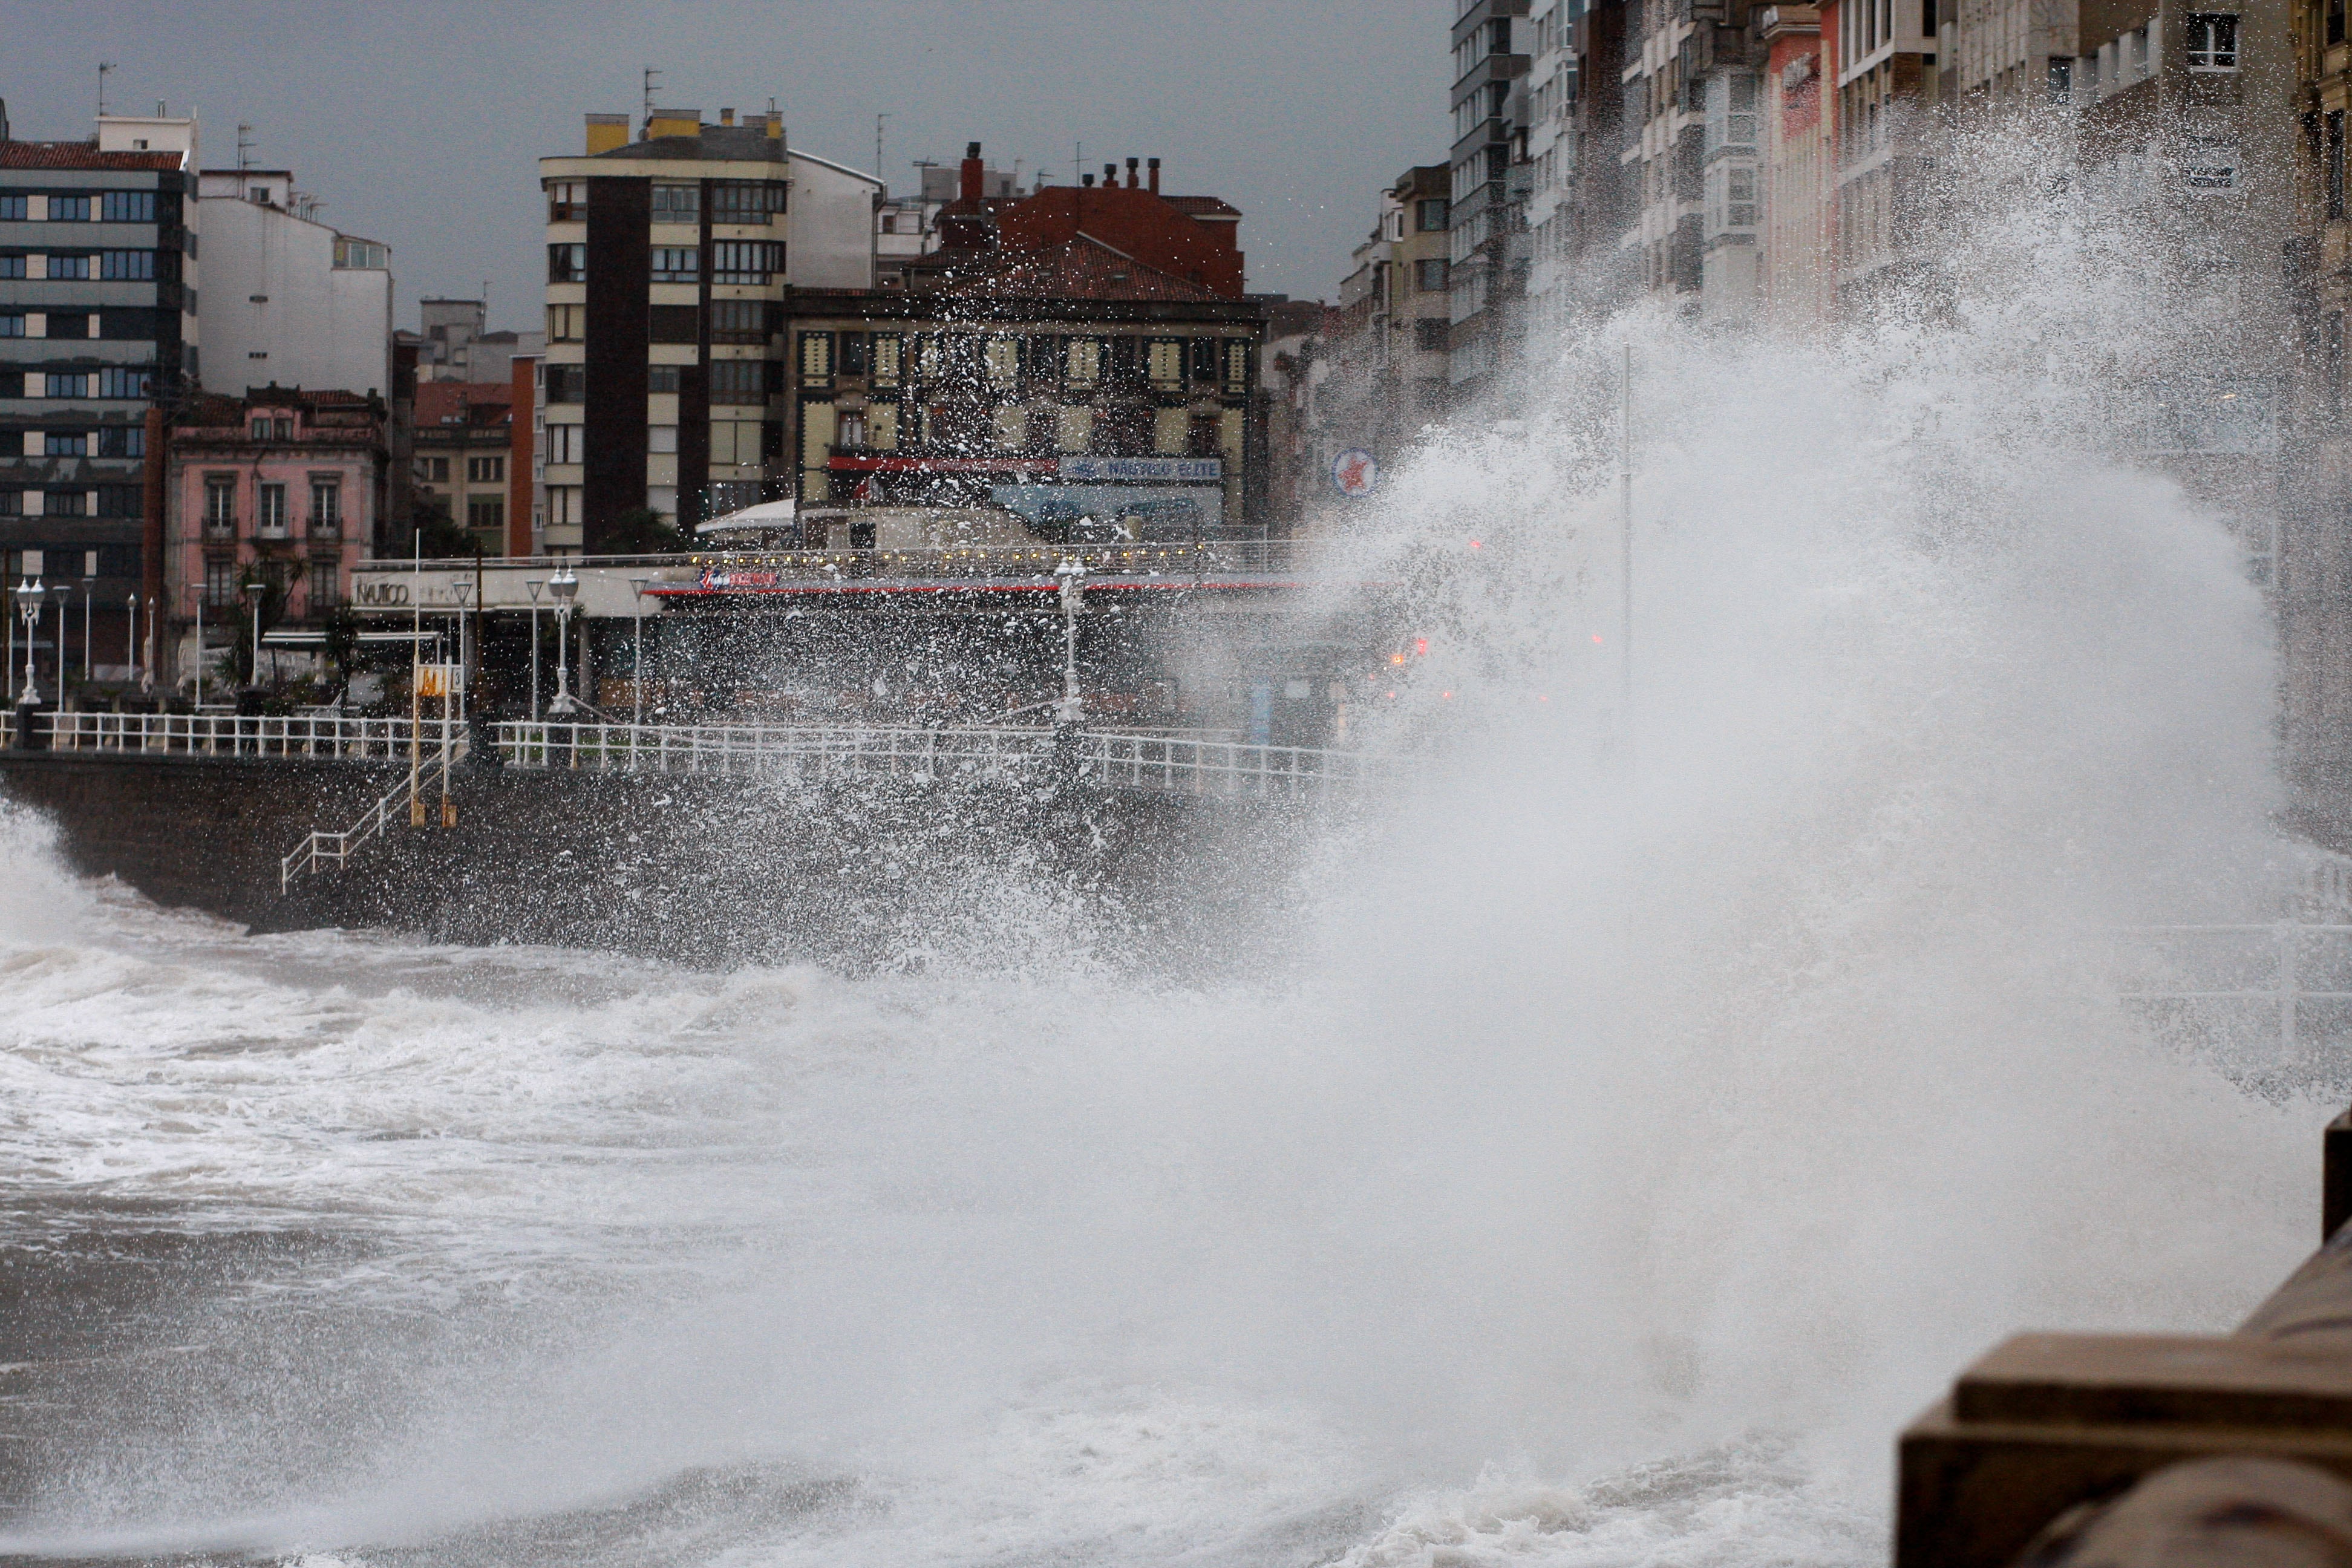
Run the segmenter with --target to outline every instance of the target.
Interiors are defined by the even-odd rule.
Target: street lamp
[[[526,579],[526,584],[531,602],[531,652],[530,685],[531,720],[535,723],[541,719],[540,694],[540,673],[541,655],[539,613],[539,599],[544,584],[543,579]]]
[[[457,623],[460,684],[468,712],[472,707],[471,662],[468,658],[468,642],[466,614],[475,585],[459,578],[451,584],[457,606]]]
[[[26,640],[24,689],[18,700],[21,706],[36,706],[40,700],[36,683],[34,658],[37,631],[46,591],[40,580],[36,578],[28,582],[22,582],[17,591],[18,608],[26,627]]]
[[[643,686],[644,669],[643,597],[651,579],[633,578],[630,582],[635,602],[635,619],[633,636],[635,708],[633,723],[642,726],[644,715]]]
[[[569,689],[568,625],[574,607],[578,586],[577,580],[567,563],[561,565],[556,574],[548,581],[546,586],[554,602],[554,610],[559,622],[559,691],[548,709],[551,716],[571,717],[576,706]]]
[[[95,679],[92,659],[92,610],[97,559],[96,552],[85,552],[82,584],[85,605],[84,679],[86,686]]]
[[[126,659],[131,679],[136,681],[139,668],[137,641],[139,624],[139,595],[135,591],[128,596],[129,610],[126,635]]]
[[[1065,622],[1065,656],[1062,699],[1055,705],[1055,721],[1057,726],[1075,726],[1082,721],[1083,712],[1076,656],[1077,619],[1083,606],[1084,580],[1088,571],[1084,563],[1076,558],[1064,558],[1055,570],[1060,581],[1059,596]]]

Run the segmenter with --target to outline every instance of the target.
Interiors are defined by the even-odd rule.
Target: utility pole
[[[117,68],[117,62],[100,61],[97,67],[98,79],[98,116],[103,118],[106,113],[106,79],[109,73]]]
[[[1622,687],[1624,699],[1630,704],[1633,680],[1633,527],[1631,422],[1633,415],[1633,361],[1630,342],[1623,346],[1621,394],[1621,437],[1620,447],[1621,494],[1621,633],[1620,654]]]
[[[884,165],[884,144],[885,124],[887,119],[892,117],[890,113],[883,112],[876,115],[876,173],[877,180],[883,178]]]

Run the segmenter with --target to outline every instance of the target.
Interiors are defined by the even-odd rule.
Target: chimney
[[[1140,163],[1138,158],[1130,156],[1126,161],[1127,176],[1126,184],[1128,189],[1135,189],[1139,187],[1139,178],[1138,170]]]
[[[722,126],[733,126],[735,122],[735,110],[730,107],[721,108],[720,116],[720,122]]]
[[[983,195],[983,168],[981,142],[968,142],[966,153],[961,164],[960,198],[962,202],[978,203]]]
[[[1093,188],[1096,183],[1096,175],[1090,173],[1082,175],[1082,188]]]
[[[629,116],[625,114],[607,114],[591,113],[586,115],[585,153],[591,157],[626,144],[628,140]]]
[[[1114,162],[1104,165],[1102,184],[1107,188],[1116,188],[1118,183],[1118,166]]]
[[[1150,193],[1156,195],[1160,193],[1161,159],[1155,156],[1148,159],[1148,187]]]

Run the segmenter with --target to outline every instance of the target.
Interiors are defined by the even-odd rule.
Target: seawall
[[[619,950],[697,964],[812,962],[853,968],[919,963],[933,955],[1034,957],[1079,949],[1114,965],[1192,973],[1276,963],[1295,919],[1289,871],[1316,831],[1316,814],[1288,805],[886,779],[801,783],[779,777],[473,769],[452,772],[457,825],[426,827],[398,825],[354,851],[348,866],[301,874],[280,894],[279,860],[314,828],[345,829],[404,775],[399,767],[341,761],[0,752],[0,790],[54,822],[63,859],[81,875],[115,877],[162,904],[197,910],[261,931],[384,928],[454,943],[532,942]]]

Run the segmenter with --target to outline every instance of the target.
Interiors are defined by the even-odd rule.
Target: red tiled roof
[[[1163,195],[1161,199],[1190,216],[1236,219],[1243,216],[1239,210],[1220,198],[1205,195]]]
[[[153,170],[177,171],[181,166],[181,154],[174,153],[140,152],[102,152],[88,142],[53,142],[0,141],[0,168],[25,169]]]
[[[1036,248],[982,253],[950,261],[944,283],[949,291],[990,297],[1157,300],[1219,299],[1216,292],[1127,256],[1090,236],[1081,234],[1074,239]]]
[[[414,422],[419,429],[454,420],[478,425],[504,423],[511,420],[513,388],[510,382],[483,383],[435,381],[417,384]]]

